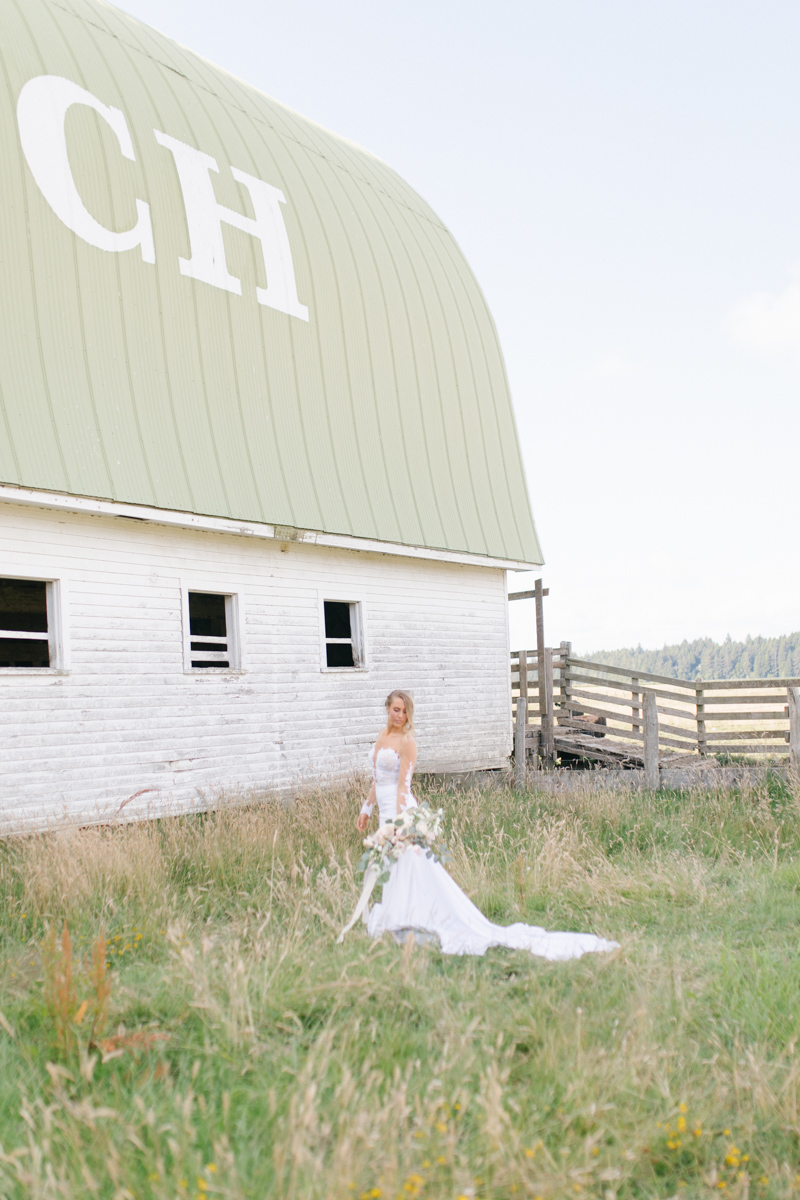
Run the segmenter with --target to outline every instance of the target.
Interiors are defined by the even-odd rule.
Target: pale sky
[[[781,634],[800,628],[800,75],[800,7],[795,0],[672,0],[663,6],[634,0],[401,0],[290,0],[123,0],[123,8],[305,115],[378,154],[422,194],[454,233],[486,293],[506,357],[532,505],[545,555],[547,641],[571,640],[580,652],[640,643],[652,647],[686,638]],[[512,603],[512,646],[535,641],[532,603]],[[511,590],[529,587],[533,576],[513,575]]]

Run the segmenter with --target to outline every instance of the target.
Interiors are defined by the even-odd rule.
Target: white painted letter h
[[[215,158],[155,129],[156,140],[173,154],[183,195],[190,242],[191,259],[179,258],[180,271],[184,275],[241,296],[241,281],[227,272],[222,227],[223,222],[252,236],[260,242],[267,282],[266,288],[256,287],[256,295],[259,303],[308,322],[308,308],[299,302],[290,245],[280,205],[286,202],[281,190],[237,168],[231,168],[232,176],[248,189],[255,215],[253,219],[217,203],[210,174],[219,171]]]

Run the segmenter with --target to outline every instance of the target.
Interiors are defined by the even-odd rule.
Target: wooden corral
[[[682,680],[603,664],[572,656],[569,642],[537,651],[513,651],[511,657],[512,703],[517,732],[516,746],[521,748],[523,733],[528,754],[548,765],[598,764],[604,766],[648,768],[648,756],[661,766],[677,766],[758,756],[789,760],[800,771],[800,679]]]

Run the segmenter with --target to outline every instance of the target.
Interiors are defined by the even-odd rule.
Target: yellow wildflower
[[[685,1103],[680,1103],[678,1108],[679,1113],[684,1114],[688,1112],[688,1108]]]
[[[204,1192],[208,1190],[208,1184],[206,1180],[202,1177],[197,1177],[196,1181],[196,1185],[199,1191]]]
[[[525,1148],[524,1153],[526,1158],[532,1159],[535,1157],[536,1151],[535,1149]]]
[[[684,1116],[679,1116],[677,1123],[677,1127],[679,1132],[685,1132],[687,1127],[686,1120]]]

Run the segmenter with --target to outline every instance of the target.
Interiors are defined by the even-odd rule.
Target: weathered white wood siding
[[[504,571],[171,528],[130,519],[80,515],[2,504],[0,508],[0,573],[61,580],[67,671],[58,675],[0,671],[0,827],[8,829],[67,817],[90,821],[105,818],[137,792],[124,811],[129,814],[200,808],[222,790],[239,794],[254,789],[284,793],[360,769],[383,720],[383,698],[393,686],[414,692],[421,770],[467,770],[503,766],[510,751],[510,692]],[[237,593],[241,608],[243,672],[214,675],[184,672],[181,587]],[[360,600],[365,624],[367,670],[323,672],[320,599]]]

